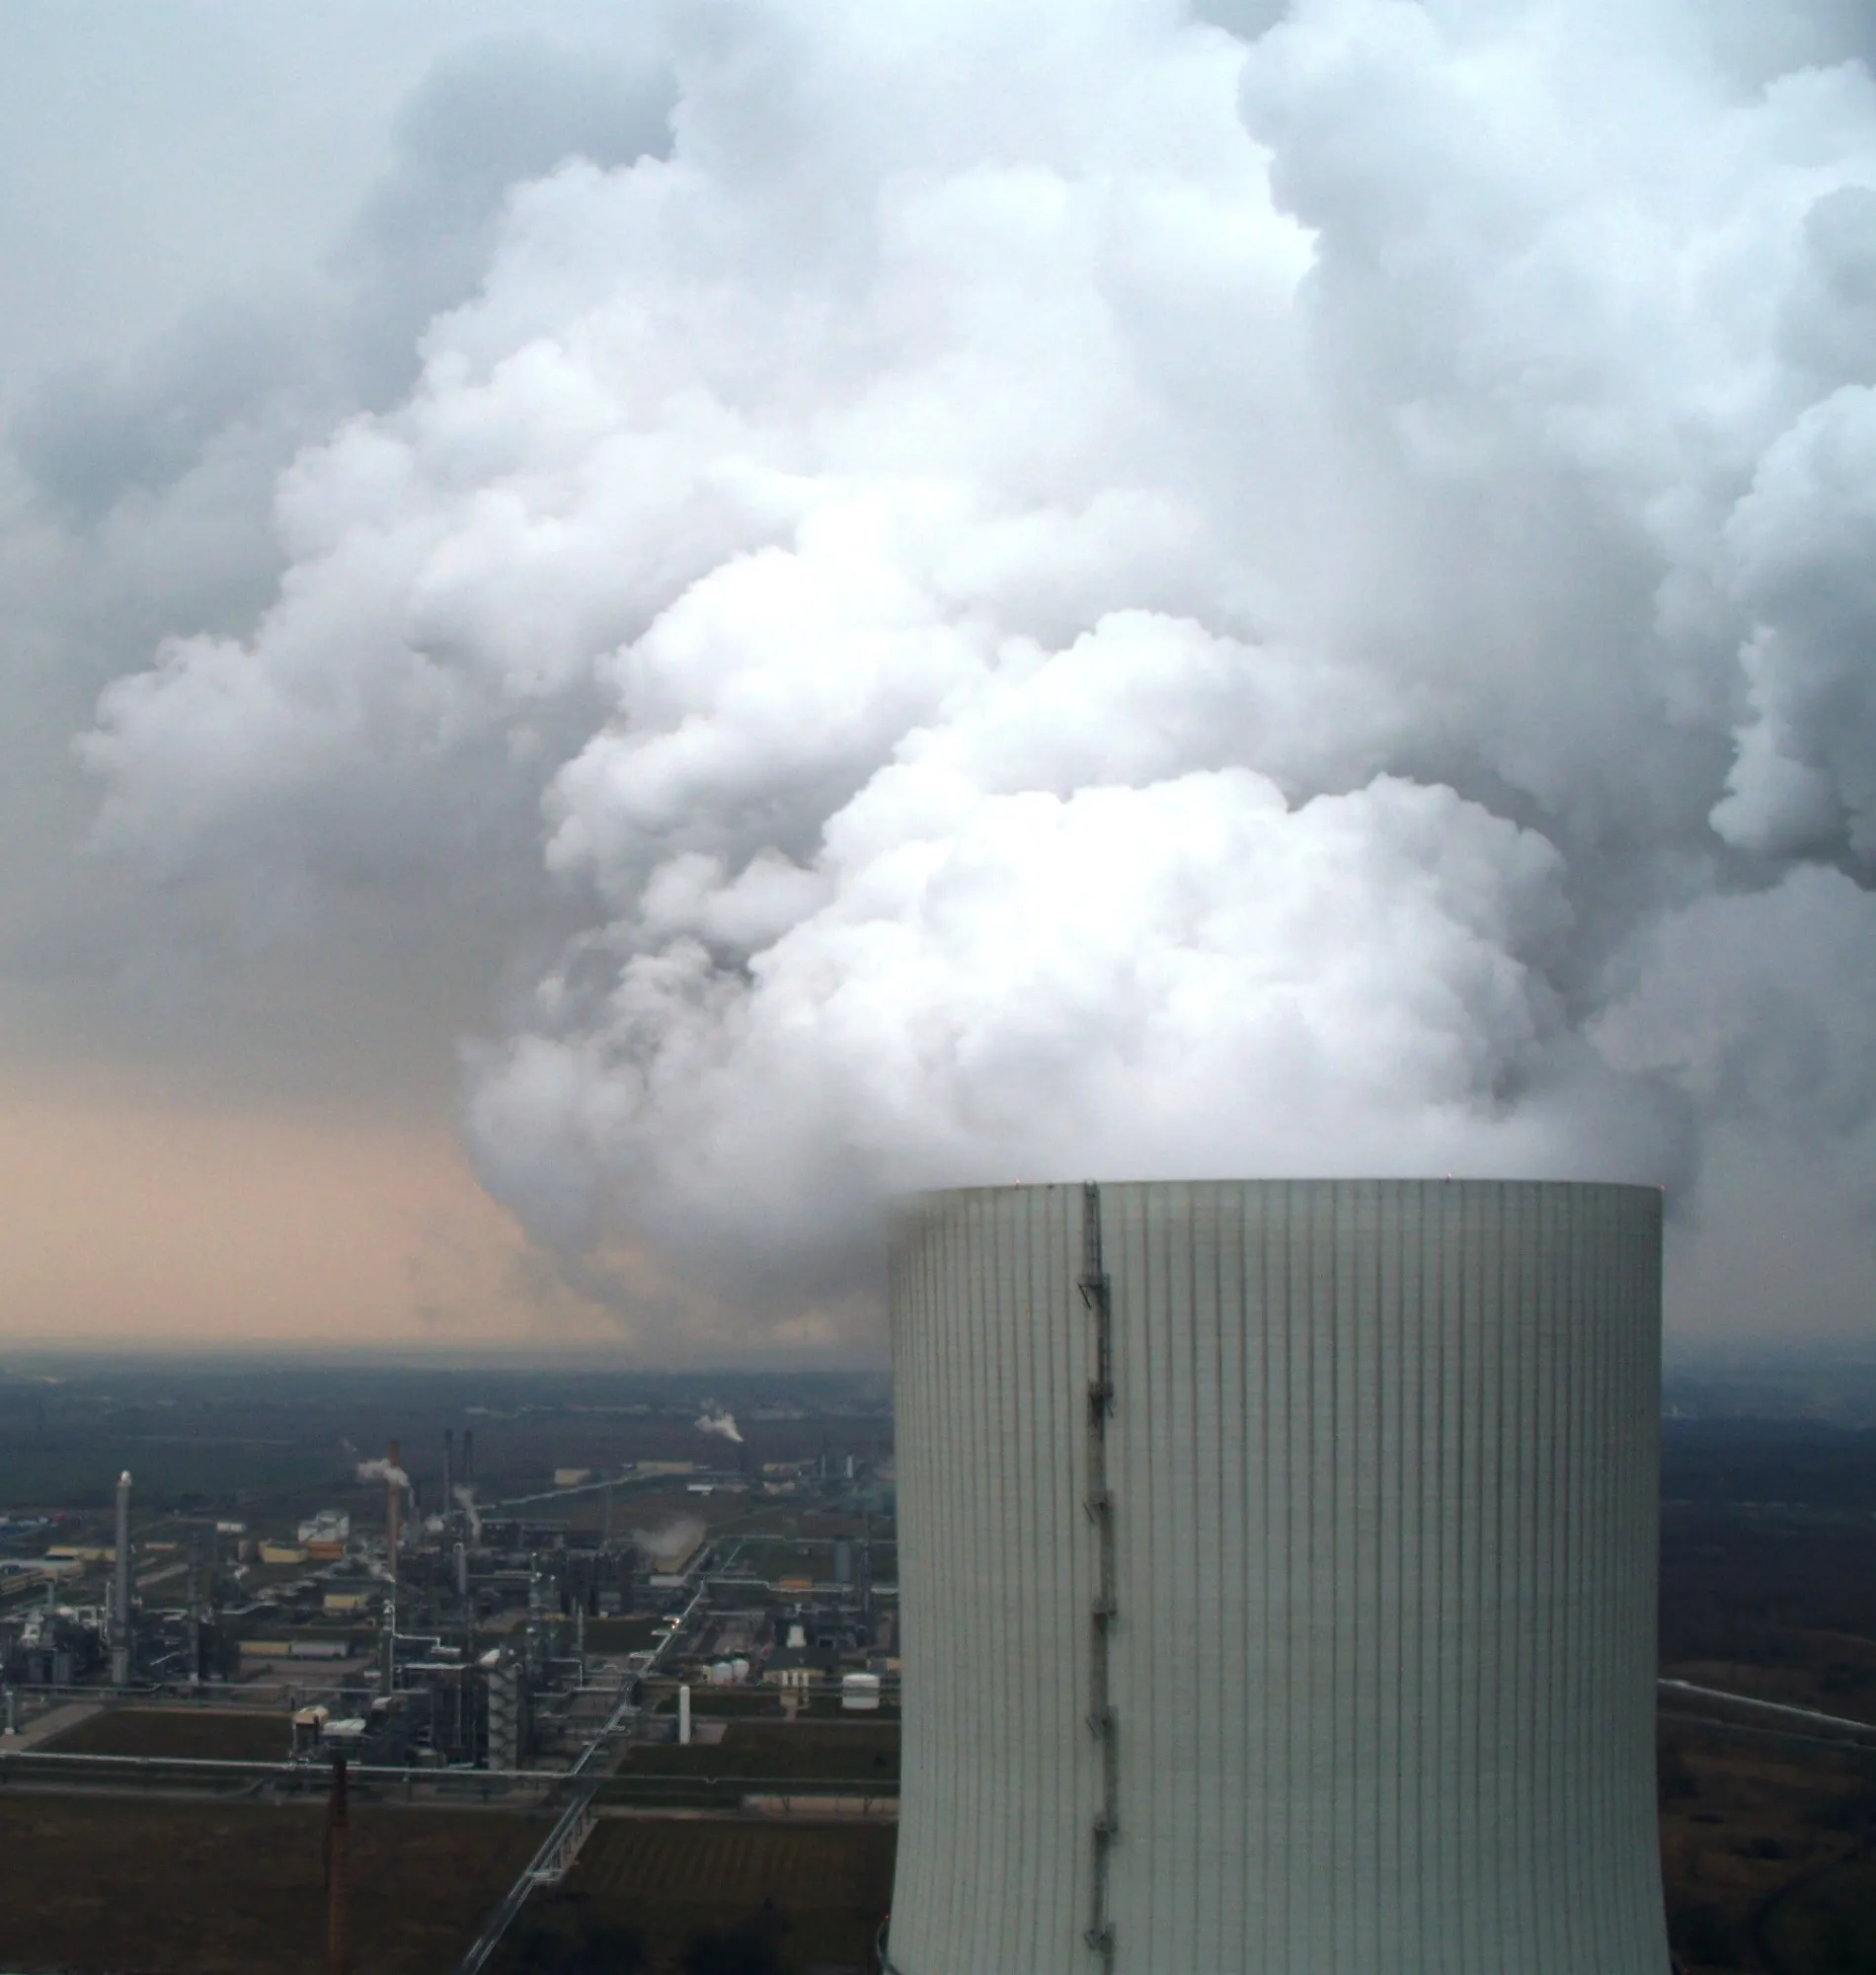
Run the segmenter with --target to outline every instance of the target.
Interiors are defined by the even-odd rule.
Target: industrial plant
[[[898,1221],[891,1279],[905,1619],[905,1781],[888,1964],[901,1975],[1237,1975],[1387,1970],[1468,1975],[1660,1975],[1667,1966],[1654,1781],[1661,1202],[1651,1188],[1513,1182],[1258,1182],[987,1189],[923,1197]]]
[[[1648,1189],[1515,1183],[1340,1181],[1004,1188],[907,1202],[891,1241],[892,1385],[883,1371],[749,1379],[274,1369],[0,1370],[0,1967],[429,1975],[759,1969],[767,1975],[1322,1975],[1351,1968],[1463,1975],[1802,1975],[1855,1971],[1876,1823],[1876,1385],[1806,1389],[1789,1429],[1755,1419],[1735,1388],[1658,1381],[1660,1197]]]
[[[851,1735],[821,1750],[805,1724],[816,1719],[862,1723],[897,1714],[898,1638],[890,1462],[875,1432],[843,1446],[787,1412],[765,1424],[770,1441],[817,1452],[754,1458],[727,1408],[651,1420],[643,1404],[596,1423],[568,1410],[582,1448],[673,1440],[692,1457],[519,1463],[511,1439],[505,1472],[490,1486],[478,1477],[475,1428],[445,1428],[422,1463],[397,1440],[334,1473],[330,1501],[251,1521],[142,1504],[131,1472],[119,1473],[107,1510],[5,1516],[0,1533],[0,1779],[121,1797],[182,1789],[324,1805],[330,1968],[375,1966],[350,1916],[344,1854],[360,1805],[505,1807],[548,1822],[463,1966],[487,1966],[527,1897],[566,1878],[597,1828],[596,1798],[669,1806],[720,1801],[789,1804],[774,1779],[850,1772]],[[788,1761],[738,1725],[745,1715],[805,1727]],[[859,1775],[876,1824],[893,1797]]]
[[[395,1443],[355,1471],[380,1491],[376,1526],[335,1507],[301,1518],[292,1538],[254,1537],[240,1522],[162,1520],[167,1537],[139,1558],[132,1533],[133,1478],[126,1470],[116,1484],[113,1543],[58,1543],[5,1579],[15,1617],[0,1620],[0,1669],[6,1693],[199,1693],[268,1674],[304,1701],[293,1714],[295,1756],[509,1772],[579,1752],[613,1708],[622,1681],[635,1698],[647,1683],[689,1676],[710,1687],[752,1685],[877,1697],[881,1665],[895,1643],[895,1611],[875,1598],[869,1512],[860,1511],[859,1534],[821,1543],[818,1572],[765,1578],[743,1542],[717,1543],[694,1513],[632,1527],[622,1507],[660,1485],[729,1501],[855,1491],[858,1462],[772,1463],[769,1474],[656,1461],[596,1479],[584,1467],[518,1499],[477,1502],[473,1430],[444,1432],[435,1500],[425,1502]],[[635,1616],[656,1633],[634,1650],[589,1646]],[[597,1513],[576,1523],[565,1511],[597,1504]],[[103,1594],[89,1601],[68,1594],[88,1584]]]

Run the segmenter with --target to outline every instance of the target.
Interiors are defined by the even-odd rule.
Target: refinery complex
[[[776,1463],[757,1475],[683,1462],[634,1463],[609,1476],[565,1467],[524,1499],[477,1501],[473,1430],[446,1431],[434,1489],[412,1478],[395,1444],[355,1471],[375,1484],[369,1508],[323,1506],[285,1530],[257,1529],[236,1518],[137,1518],[134,1476],[119,1475],[111,1529],[26,1518],[0,1530],[11,1544],[0,1641],[8,1721],[52,1696],[191,1694],[271,1685],[293,1698],[294,1756],[310,1760],[344,1752],[369,1765],[506,1772],[578,1753],[624,1701],[626,1721],[692,1686],[776,1689],[783,1705],[834,1694],[848,1711],[876,1711],[898,1676],[896,1587],[874,1582],[875,1520],[891,1538],[891,1490],[858,1456]],[[851,1507],[852,1532],[819,1540],[778,1580],[762,1575],[762,1543],[712,1536],[704,1505],[719,1518],[751,1501],[783,1529],[801,1506]],[[62,1538],[30,1554],[35,1535]]]
[[[698,1802],[754,1806],[796,1795],[804,1767],[821,1792],[877,1824],[891,1817],[898,1774],[877,1761],[884,1732],[896,1752],[899,1657],[890,1413],[851,1404],[812,1418],[795,1404],[746,1415],[690,1403],[541,1409],[504,1426],[454,1426],[366,1455],[348,1443],[317,1491],[243,1506],[238,1485],[213,1511],[187,1509],[125,1467],[95,1506],[6,1511],[0,1535],[0,1781],[109,1793],[125,1803],[180,1788],[211,1798],[320,1805],[331,1830],[334,1778],[344,1777],[352,1824],[372,1805],[511,1810],[534,1842],[507,1891],[512,1908],[568,1874],[611,1802],[676,1811]],[[761,1741],[739,1763],[735,1737],[799,1724],[817,1760],[779,1761]],[[320,1925],[341,1935],[328,1965],[373,1966],[327,1883]],[[468,1966],[498,1965],[516,1945],[508,1924],[470,1942]],[[573,1424],[579,1460],[554,1461],[555,1420]]]

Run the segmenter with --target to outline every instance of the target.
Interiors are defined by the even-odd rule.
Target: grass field
[[[55,1753],[263,1762],[280,1760],[290,1752],[290,1724],[285,1714],[259,1709],[160,1708],[130,1707],[105,1711],[87,1718],[45,1745]]]
[[[711,1687],[707,1685],[692,1685],[692,1710],[694,1715],[716,1718],[767,1718],[779,1721],[783,1715],[779,1689],[754,1687]],[[665,1700],[660,1710],[667,1716],[674,1711],[675,1700]]]
[[[600,1824],[563,1887],[532,1902],[494,1966],[497,1975],[538,1975],[587,1963],[579,1958],[583,1943],[610,1932],[642,1938],[649,1975],[671,1975],[700,1935],[747,1935],[771,1942],[782,1975],[817,1969],[871,1970],[873,1943],[890,1899],[896,1833],[892,1827],[760,1823],[730,1820],[607,1818]]]
[[[318,1971],[323,1914],[320,1805],[28,1793],[0,1791],[0,1966],[98,1975]],[[1685,1975],[1871,1975],[1876,1965],[1876,1762],[1670,1722],[1662,1733],[1663,1855],[1672,1939]],[[892,1825],[765,1821],[715,1814],[684,1817],[605,1816],[566,1885],[532,1900],[497,1967],[509,1975],[631,1970],[626,1944],[636,1936],[664,1975],[709,1931],[766,1940],[781,1974],[863,1967],[889,1895],[896,1831]],[[542,1822],[509,1814],[360,1804],[353,1806],[354,1930],[359,1975],[442,1975],[540,1838]],[[889,1724],[734,1722],[717,1746],[640,1745],[601,1796],[733,1811],[743,1795],[871,1779],[890,1792],[899,1773],[898,1734]],[[59,1745],[150,1755],[259,1752],[259,1735],[279,1733],[278,1716],[131,1707],[90,1718]]]
[[[76,1446],[55,1439],[0,1445],[0,1502],[17,1509],[50,1507],[107,1510],[113,1502],[117,1471],[128,1462],[136,1475],[138,1510],[187,1498],[228,1503],[313,1495],[329,1488],[334,1462],[328,1452],[235,1441],[223,1444],[184,1439],[156,1441],[132,1437],[97,1444],[83,1439]]]
[[[1876,1967],[1876,1865],[1866,1851],[1837,1867],[1803,1880],[1773,1901],[1765,1914],[1760,1931],[1770,1957],[1785,1969],[1863,1975]]]
[[[326,1965],[321,1808],[23,1793],[0,1799],[0,1966],[83,1975],[322,1975]],[[352,1930],[359,1975],[433,1975],[452,1966],[473,1938],[476,1926],[539,1844],[541,1823],[505,1814],[359,1807],[352,1811],[351,1847]]]
[[[1870,1975],[1876,1956],[1842,1958],[1837,1946],[1876,1924],[1876,1882],[1868,1853],[1876,1831],[1876,1763],[1670,1723],[1661,1737],[1663,1864],[1672,1943],[1686,1975]]]
[[[633,1615],[620,1618],[588,1619],[586,1627],[586,1642],[588,1650],[594,1652],[624,1652],[649,1649],[654,1642],[656,1619],[653,1615]]]
[[[744,1794],[808,1785],[842,1794],[896,1793],[899,1775],[899,1736],[897,1726],[803,1723],[734,1718],[721,1743],[681,1747],[673,1743],[633,1745],[618,1774],[601,1786],[601,1802],[704,1806],[734,1808]]]

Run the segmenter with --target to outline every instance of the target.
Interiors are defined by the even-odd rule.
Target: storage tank
[[[891,1284],[903,1631],[904,1784],[889,1954],[900,1975],[1664,1975],[1654,1772],[1661,1197],[1651,1188],[1543,1182],[1256,1181],[988,1189],[924,1196],[896,1218]]]

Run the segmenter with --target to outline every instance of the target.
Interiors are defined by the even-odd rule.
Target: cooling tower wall
[[[1655,1821],[1653,1719],[1658,1485],[1660,1196],[1635,1187],[1518,1182],[1257,1182],[998,1189],[926,1196],[895,1226],[892,1297],[904,1622],[905,1779],[889,1949],[901,1975],[1662,1975],[1667,1966]]]

